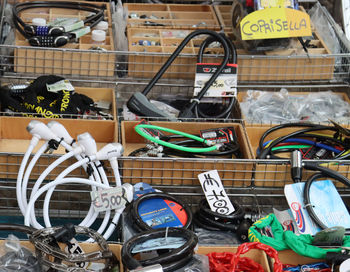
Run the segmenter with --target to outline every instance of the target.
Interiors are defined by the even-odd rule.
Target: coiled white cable
[[[29,203],[33,202],[33,199],[41,189],[50,184],[50,186],[45,198],[43,211],[45,224],[47,227],[51,226],[49,216],[49,204],[56,182],[71,180],[73,179],[64,177],[82,165],[85,170],[87,163],[91,160],[96,160],[97,156],[89,156],[83,159],[78,148],[72,148],[67,142],[73,143],[74,142],[68,133],[62,125],[56,122],[51,122],[59,132],[65,134],[58,137],[47,131],[46,125],[37,121],[33,121],[29,124],[27,129],[33,136],[31,143],[23,159],[17,179],[17,187],[16,191],[18,202],[21,211],[25,216],[29,211],[29,216],[26,220],[27,223],[32,225],[37,228],[42,228],[35,218],[34,203],[32,208],[28,208]],[[53,139],[60,142],[70,152],[60,157],[47,168],[41,175],[33,187],[29,202],[27,205],[27,187],[30,174],[36,163],[42,154],[48,146],[48,142],[44,143],[43,145],[35,155],[29,164],[23,178],[23,174],[30,155],[40,138],[47,140]],[[94,178],[90,175],[89,180],[85,179],[79,179],[79,183],[84,180],[89,182],[85,184],[91,185],[93,190],[97,187],[101,187],[101,178],[104,186],[109,189],[108,179],[102,167],[97,167],[91,162]],[[73,156],[77,157],[78,162],[64,170],[54,181],[47,184],[40,188],[42,183],[50,172],[60,164]],[[123,152],[122,148],[117,151],[115,149],[109,151],[102,156],[103,159],[109,159],[114,173],[117,185],[121,187],[121,183],[117,161],[113,156],[117,153]],[[80,225],[91,226],[99,214],[95,212],[92,204],[86,216]],[[119,219],[122,209],[116,211],[111,223],[104,235],[107,240],[113,232]],[[111,211],[107,211],[101,225],[98,230],[99,234],[103,232],[107,226],[110,218]],[[94,147],[91,147],[90,155],[94,153]]]

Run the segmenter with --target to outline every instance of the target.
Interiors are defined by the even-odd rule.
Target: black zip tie
[[[86,170],[86,174],[87,173],[89,177],[93,174],[94,170],[90,164],[89,163]]]

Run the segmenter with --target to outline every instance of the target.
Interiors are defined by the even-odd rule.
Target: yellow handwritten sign
[[[276,38],[283,38],[294,37],[311,36],[312,34],[309,14],[294,9],[286,8],[266,8],[268,9],[259,10],[251,13],[244,17],[240,23],[241,35],[243,40],[267,39]]]

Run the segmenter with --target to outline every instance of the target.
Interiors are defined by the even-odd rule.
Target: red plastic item
[[[263,267],[258,263],[246,257],[240,257],[241,254],[245,254],[247,252],[251,249],[259,249],[264,251],[267,255],[275,260],[274,265],[274,272],[282,272],[282,264],[279,259],[277,251],[271,247],[267,245],[257,242],[247,243],[241,244],[238,248],[236,253],[226,252],[219,253],[217,252],[213,252],[206,255],[209,257],[210,272],[237,272],[241,271],[250,272],[264,272]]]
[[[249,7],[254,7],[254,1],[252,0],[246,0],[246,6]]]

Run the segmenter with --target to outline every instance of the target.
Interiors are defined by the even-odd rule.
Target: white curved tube
[[[55,168],[64,161],[74,156],[74,152],[72,151],[65,154],[56,160],[47,167],[42,173],[34,185],[31,192],[30,199],[34,196],[34,195],[39,189],[42,183],[48,174]],[[42,226],[38,223],[34,214],[34,209],[32,212],[32,218],[36,219],[34,220],[36,221],[31,222],[33,227],[38,228],[42,228]]]
[[[39,140],[37,137],[33,137],[29,146],[26,152],[23,157],[19,170],[16,183],[16,194],[18,205],[23,215],[25,212],[25,210],[22,199],[22,194],[21,190],[22,186],[22,181],[25,168],[30,156],[30,155],[34,148],[37,144]]]
[[[48,146],[48,142],[45,142],[36,153],[30,162],[25,172],[22,182],[21,191],[22,196],[21,199],[24,209],[26,209],[27,205],[27,188],[30,175],[35,165],[42,154],[44,153]]]
[[[49,207],[49,200],[54,190],[54,187],[50,187],[46,194],[44,203],[43,208],[43,216],[46,227],[51,227],[51,223],[49,217],[48,211]],[[88,163],[91,160],[88,158],[86,158],[73,164],[61,172],[52,183],[53,183],[62,179],[71,172],[78,168],[84,164]],[[92,185],[97,185],[97,183],[96,182],[92,182]]]
[[[26,226],[30,226],[30,222],[35,220],[31,217],[31,212],[34,208],[34,205],[36,201],[43,193],[51,188],[61,184],[74,183],[84,184],[106,189],[110,188],[110,187],[104,184],[98,184],[95,182],[87,179],[77,178],[64,178],[66,179],[56,180],[41,187],[30,200],[27,206],[27,208],[25,214],[25,218],[24,223]],[[44,228],[41,225],[40,228]]]

